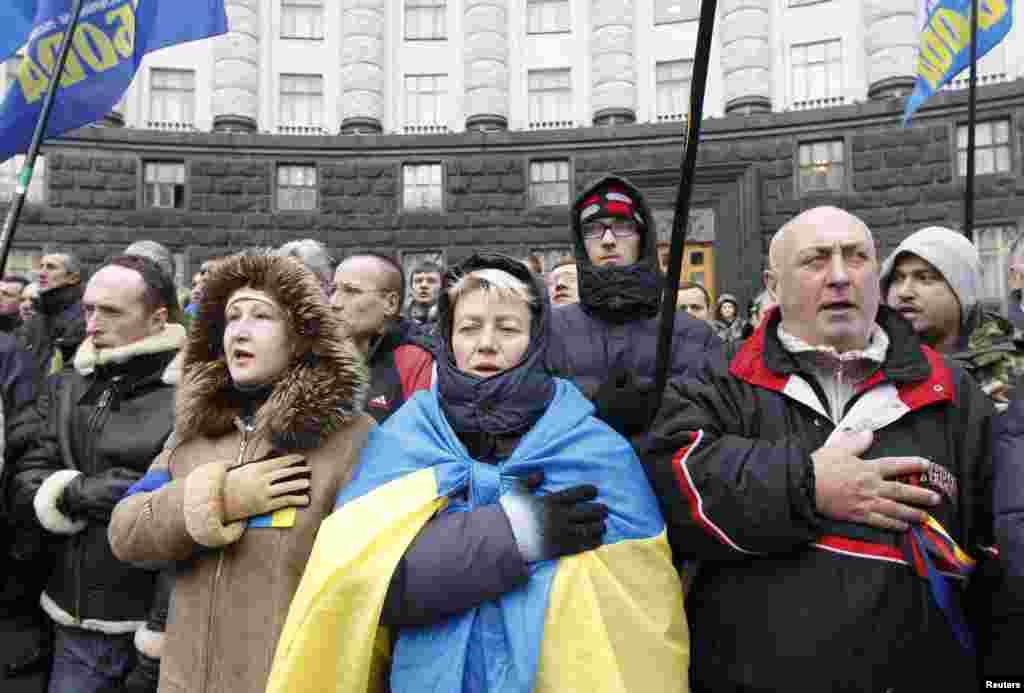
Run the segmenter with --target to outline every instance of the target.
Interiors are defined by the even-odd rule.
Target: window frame
[[[971,241],[977,249],[982,266],[982,274],[980,288],[982,293],[979,297],[979,302],[992,308],[997,308],[1005,314],[1009,304],[1008,273],[1010,260],[1012,256],[1013,242],[1009,243],[1006,248],[1006,256],[998,258],[998,266],[1002,296],[997,300],[983,294],[986,288],[986,276],[985,255],[982,247],[979,243],[978,232],[994,229],[1015,229],[1019,239],[1024,233],[1024,219],[1016,220],[1005,218],[989,220],[975,224],[971,231]]]
[[[273,169],[273,207],[275,212],[286,213],[319,213],[321,202],[320,186],[322,178],[319,166],[315,161],[284,160],[275,162]],[[315,181],[312,186],[287,185],[283,188],[299,190],[312,189],[314,193],[314,203],[312,207],[307,209],[283,208],[280,204],[280,195],[282,188],[280,181],[280,173],[283,168],[297,168],[312,169],[315,176]]]
[[[790,108],[799,110],[830,105],[837,105],[845,102],[845,94],[846,82],[844,72],[846,52],[842,36],[812,41],[788,44],[786,58],[789,69],[788,77],[790,85]],[[824,46],[827,52],[829,44],[837,44],[839,49],[838,70],[838,88],[834,95],[826,88],[821,96],[807,95],[805,90],[805,98],[797,99],[797,86],[798,82],[796,73],[797,65],[794,59],[794,53],[796,49],[801,48],[807,49],[817,46]],[[828,75],[828,66],[833,63],[827,59],[819,62],[804,62],[799,65],[806,71],[809,65],[825,65],[826,79]],[[819,106],[811,105],[816,102],[822,102]],[[804,85],[808,81],[804,78]]]
[[[325,78],[323,74],[313,73],[279,73],[277,83],[277,122],[279,131],[308,129],[311,134],[326,134],[326,119]],[[284,122],[285,97],[314,96],[316,92],[295,91],[291,90],[286,92],[284,88],[286,80],[292,78],[318,78],[320,87],[319,96],[319,124]]]
[[[655,122],[674,122],[685,121],[689,112],[689,95],[690,89],[684,86],[682,92],[684,109],[682,113],[661,113],[660,108],[661,88],[663,84],[659,79],[658,70],[659,66],[666,66],[676,64],[689,65],[689,75],[688,79],[669,80],[670,84],[677,82],[682,85],[692,85],[692,79],[694,62],[694,58],[680,58],[669,60],[660,60],[655,62],[654,118]]]
[[[572,34],[572,5],[571,0],[524,0],[525,15],[524,20],[525,27],[524,31],[527,36],[537,36],[567,34]],[[548,5],[565,5],[567,17],[565,28],[530,30],[531,11],[531,7],[542,6]]]
[[[182,129],[196,129],[197,103],[196,70],[187,68],[170,68],[153,66],[149,69],[148,80],[147,122],[151,127],[161,123],[165,124],[182,126]],[[173,93],[182,94],[187,93],[191,95],[191,118],[188,122],[181,120],[176,121],[156,119],[155,115],[154,100],[158,92],[164,94]],[[191,90],[176,88],[155,87],[157,73],[171,73],[190,74],[192,82]],[[163,110],[166,110],[166,104],[164,104]],[[157,129],[170,129],[157,127]]]
[[[449,73],[406,73],[402,75],[403,118],[404,122],[403,129],[407,132],[417,132],[421,130],[430,130],[434,128],[447,129],[449,118],[447,97],[450,92]],[[417,113],[417,120],[412,120],[410,112],[410,96],[415,93],[418,106],[422,95],[434,95],[436,120],[428,122],[419,118],[421,113]],[[442,79],[440,89],[436,91],[422,91],[410,92],[408,87],[410,80],[419,80],[432,77],[436,89],[438,78]]]
[[[975,150],[975,178],[986,176],[1016,176],[1019,169],[1015,140],[1014,119],[1012,115],[1007,113],[998,113],[975,122],[975,126],[1003,121],[1008,123],[1007,134],[1008,161],[1009,167],[1006,171],[995,171],[988,173],[977,173],[977,156],[981,150],[976,143]],[[968,122],[958,119],[952,125],[952,134],[950,139],[952,147],[952,162],[953,174],[956,180],[964,180],[966,176],[966,170],[961,170],[959,140],[961,127],[966,132]],[[995,150],[997,145],[983,147],[987,150]],[[964,169],[966,169],[966,145],[964,146],[965,164]]]
[[[399,177],[401,189],[400,206],[402,214],[444,214],[447,199],[446,182],[448,178],[444,160],[430,159],[425,160],[418,160],[402,161],[399,165]],[[440,200],[437,207],[407,207],[406,202],[407,185],[406,176],[406,167],[421,167],[424,166],[440,166]]]
[[[666,19],[666,12],[667,8],[662,7],[662,3],[671,2],[674,0],[654,0],[653,5],[653,25],[656,27],[695,21],[699,20],[700,12],[700,0],[693,0],[696,5],[695,12],[692,16],[690,14],[686,14],[679,18]]]
[[[148,209],[166,211],[188,211],[190,202],[189,175],[188,163],[184,159],[164,158],[140,158],[139,169],[139,195],[137,203],[139,209]],[[168,164],[181,165],[183,174],[182,191],[182,203],[180,207],[172,205],[168,206],[147,204],[147,195],[149,183],[147,181],[147,170],[150,165],[170,165]],[[161,185],[158,181],[152,185]]]
[[[279,11],[280,9],[279,20],[280,25],[278,33],[278,38],[284,40],[311,41],[323,41],[327,39],[326,3],[322,0],[280,0]],[[312,7],[320,7],[320,36],[303,36],[295,34],[285,34],[285,16],[286,8],[309,8]]]
[[[819,195],[837,195],[849,192],[851,183],[850,178],[850,144],[846,135],[837,137],[822,137],[803,139],[798,139],[795,143],[793,155],[794,181],[794,188],[797,198]],[[839,188],[830,188],[805,190],[802,184],[802,169],[800,161],[800,155],[801,147],[827,143],[837,143],[841,143],[843,156],[842,167],[842,179]]]
[[[448,17],[448,0],[403,0],[402,9],[402,41],[444,41],[448,39],[449,26]],[[428,9],[439,12],[441,18],[442,30],[440,35],[424,36],[409,36],[409,13],[410,9],[422,11]]]
[[[571,204],[573,197],[574,167],[572,158],[567,156],[563,157],[549,156],[551,157],[540,156],[538,157],[527,157],[525,162],[527,205],[529,209],[544,209],[561,208]],[[534,182],[532,177],[533,165],[546,163],[566,163],[566,203],[559,203],[541,204],[537,203],[533,195]]]
[[[573,95],[572,70],[571,66],[563,67],[547,67],[526,70],[527,119],[528,129],[541,129],[561,127],[573,127],[575,123],[575,107]],[[564,92],[567,96],[564,103],[559,105],[566,105],[566,112],[553,119],[542,119],[534,120],[533,115],[533,98],[535,94],[560,94]],[[567,75],[567,88],[545,88],[536,90],[531,87],[531,77],[542,73],[550,75],[557,73]]]
[[[48,180],[49,180],[48,167],[45,154],[39,153],[37,157],[32,179],[26,192],[25,204],[46,205],[49,199]],[[0,165],[11,172],[10,184],[10,197],[5,191],[0,197],[0,204],[9,204],[13,202],[20,172],[27,154],[16,154]],[[39,160],[43,162],[42,169],[40,177]],[[33,199],[33,192],[37,195],[39,199]]]

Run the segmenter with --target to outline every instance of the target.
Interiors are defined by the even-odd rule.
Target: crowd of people
[[[832,206],[805,210],[776,231],[768,249],[763,291],[745,312],[737,296],[685,281],[679,286],[667,389],[654,391],[657,335],[665,282],[652,216],[641,191],[620,176],[604,176],[585,189],[570,209],[572,253],[541,272],[516,258],[480,252],[450,267],[421,263],[408,276],[391,254],[357,253],[339,262],[314,238],[204,261],[186,292],[175,287],[170,251],[152,240],[134,243],[89,276],[69,248],[45,253],[36,284],[10,274],[0,283],[0,379],[4,437],[0,484],[3,566],[0,618],[19,625],[2,674],[53,693],[525,691],[970,691],[1024,676],[1015,640],[1024,630],[1024,408],[1018,384],[1024,369],[1024,258],[1010,262],[1010,311],[1005,317],[981,300],[982,272],[977,248],[956,230],[934,227],[914,231],[885,259],[864,221]]]

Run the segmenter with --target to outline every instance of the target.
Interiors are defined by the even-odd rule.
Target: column
[[[723,0],[720,4],[722,59],[726,114],[746,114],[771,111],[772,69],[773,58],[770,40],[770,0]]]
[[[634,0],[591,0],[592,29],[591,42],[591,65],[593,121],[594,125],[613,125],[619,123],[631,123],[635,121],[636,97],[636,77],[634,61]]]
[[[341,22],[342,40],[341,75],[342,93],[340,103],[340,134],[379,134],[383,131],[386,47],[385,40],[385,0],[342,0]]]
[[[464,50],[466,131],[506,130],[508,126],[509,58],[508,23],[508,0],[465,0],[464,23],[463,31],[465,39]]]
[[[882,99],[904,96],[912,91],[915,84],[915,68],[918,46],[918,35],[916,29],[917,0],[867,0],[864,6],[866,29],[866,45],[868,96],[872,99]]]
[[[215,38],[214,53],[213,130],[217,132],[256,132],[258,128],[260,64],[260,29],[259,8],[261,0],[224,0],[229,30],[226,35]]]

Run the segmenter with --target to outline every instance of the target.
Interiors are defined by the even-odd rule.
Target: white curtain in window
[[[285,38],[318,39],[323,39],[324,9],[322,0],[283,0],[281,10],[281,36]]]
[[[177,123],[190,125],[194,123],[195,113],[195,74],[193,70],[184,70],[155,68],[151,70],[150,99],[150,121]]]
[[[323,123],[323,78],[319,75],[286,75],[282,74],[280,80],[280,107],[279,124],[289,126],[322,127]]]

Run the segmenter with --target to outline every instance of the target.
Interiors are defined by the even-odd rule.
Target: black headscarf
[[[549,306],[543,288],[526,266],[517,260],[503,255],[486,253],[474,255],[445,273],[438,301],[439,341],[437,348],[437,387],[442,410],[455,431],[461,434],[484,433],[494,435],[521,434],[529,430],[543,414],[553,396],[555,387],[553,379],[544,366],[549,338]],[[537,300],[531,308],[532,316],[530,342],[522,361],[508,370],[486,378],[461,372],[456,366],[451,344],[453,308],[448,297],[448,289],[463,275],[473,271],[488,268],[503,270],[527,284]]]
[[[657,267],[656,232],[653,218],[641,192],[626,179],[609,174],[587,188],[575,201],[571,213],[572,238],[578,271],[580,305],[585,312],[602,321],[619,324],[632,321],[652,318],[658,314],[663,288],[663,279]],[[591,263],[583,241],[580,214],[583,201],[613,185],[627,190],[644,222],[641,232],[640,253],[637,262],[628,266],[597,267]]]

